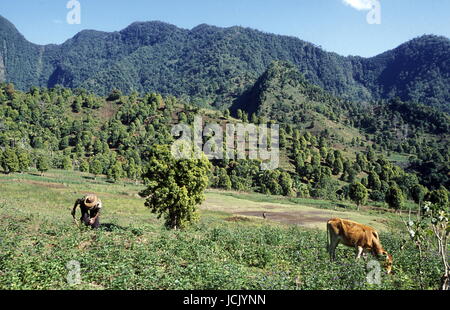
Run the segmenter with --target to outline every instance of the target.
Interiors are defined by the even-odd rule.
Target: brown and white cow
[[[371,251],[373,255],[377,257],[384,256],[386,257],[387,269],[387,274],[391,273],[393,260],[391,255],[384,250],[381,244],[378,233],[374,228],[348,220],[337,218],[327,221],[327,232],[328,242],[327,247],[331,260],[335,260],[335,250],[338,244],[341,243],[347,246],[357,248],[357,259],[360,258],[364,251]]]

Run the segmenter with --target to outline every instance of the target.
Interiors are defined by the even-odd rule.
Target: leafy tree
[[[116,182],[122,177],[124,172],[123,171],[122,164],[118,161],[117,161],[110,167],[112,168],[108,169],[107,175],[108,179],[114,182]]]
[[[283,193],[283,189],[280,184],[279,180],[281,174],[279,170],[266,170],[261,173],[258,180],[259,184],[259,191],[262,193],[270,195],[282,195]]]
[[[381,186],[381,181],[378,175],[375,171],[371,171],[368,176],[368,187],[373,190],[380,190]]]
[[[122,92],[120,90],[116,89],[114,89],[109,95],[107,99],[109,101],[115,101],[120,99],[122,95]]]
[[[141,177],[142,171],[140,166],[136,164],[134,158],[131,158],[128,165],[127,171],[128,177],[136,182]]]
[[[62,169],[67,170],[72,170],[73,167],[72,160],[69,156],[64,156],[64,157],[62,161]]]
[[[244,112],[243,114],[243,111],[240,109],[238,109],[237,112],[237,118],[240,120],[242,120]]]
[[[405,199],[402,191],[398,186],[394,185],[389,188],[385,196],[385,200],[389,207],[398,211],[403,207]]]
[[[333,175],[339,175],[343,170],[343,165],[342,161],[340,157],[336,157],[333,164]]]
[[[41,174],[42,175],[47,171],[49,170],[50,166],[49,160],[47,156],[43,155],[39,155],[37,158],[36,164],[36,168]]]
[[[89,172],[92,174],[94,174],[95,178],[102,173],[104,168],[100,160],[96,159],[95,159],[91,161],[89,167]]]
[[[360,206],[366,203],[368,198],[368,192],[366,187],[357,181],[356,183],[351,184],[350,188],[349,189],[349,195],[350,199],[356,203],[358,211],[360,210]]]
[[[83,158],[80,162],[79,166],[79,170],[82,172],[89,172],[89,163],[84,159]]]
[[[1,158],[1,165],[3,169],[7,174],[17,172],[20,170],[19,160],[16,153],[14,149],[10,148],[6,148]]]
[[[423,200],[428,191],[429,190],[425,187],[419,184],[417,184],[411,188],[411,195],[415,203],[419,204],[419,207],[421,207]]]
[[[19,165],[19,169],[18,171],[22,173],[28,171],[31,165],[31,160],[30,155],[28,151],[23,149],[17,149],[17,152],[16,150]]]
[[[285,196],[291,197],[295,195],[293,188],[293,181],[289,173],[285,171],[283,171],[280,173],[279,182],[282,189],[282,194]]]
[[[211,167],[211,165],[208,160],[203,154],[199,159],[186,159],[176,160],[172,155],[168,147],[158,145],[151,150],[149,156],[149,162],[145,169],[143,176],[144,184],[148,187],[139,194],[146,199],[145,205],[154,213],[158,214],[158,217],[164,216],[166,227],[173,229],[183,228],[197,219],[197,207],[204,199],[204,191],[208,184],[208,179],[207,175]]]
[[[232,188],[232,183],[230,177],[229,177],[225,168],[219,168],[217,174],[217,182],[216,186],[219,188],[222,188],[227,190],[231,190]]]

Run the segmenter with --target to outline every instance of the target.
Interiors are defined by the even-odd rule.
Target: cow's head
[[[390,274],[392,272],[393,258],[388,252],[384,251],[383,250],[382,255],[386,257],[386,264],[387,274]]]

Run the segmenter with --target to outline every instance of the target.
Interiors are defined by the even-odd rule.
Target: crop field
[[[181,289],[255,289],[272,290],[351,289],[437,289],[442,271],[436,250],[431,247],[424,252],[425,260],[419,261],[418,252],[401,231],[400,219],[392,214],[386,215],[370,210],[364,210],[358,213],[352,208],[336,207],[330,201],[292,200],[261,195],[208,190],[200,212],[201,217],[199,222],[183,231],[172,231],[165,229],[163,223],[144,206],[144,200],[137,195],[143,186],[130,183],[109,184],[101,176],[96,179],[87,174],[51,170],[43,176],[37,174],[22,174],[0,175],[0,289],[88,289],[92,290],[117,289],[121,290],[140,289],[148,290]],[[374,226],[379,230],[383,245],[394,257],[393,275],[387,275],[381,270],[379,282],[367,281],[375,270],[367,264],[372,258],[355,262],[355,250],[341,246],[337,247],[337,261],[331,264],[326,248],[325,224],[327,219],[336,216],[351,219]],[[95,231],[75,225],[69,213],[76,198],[92,191],[102,199],[104,207],[100,229]],[[422,265],[422,281],[419,280],[418,264]],[[261,212],[267,212],[267,220],[262,219]]]

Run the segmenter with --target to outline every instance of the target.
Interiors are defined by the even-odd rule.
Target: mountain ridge
[[[308,81],[338,96],[357,101],[369,101],[398,96],[403,100],[413,100],[449,111],[450,91],[447,86],[450,81],[450,39],[441,36],[427,35],[413,39],[393,49],[373,57],[343,56],[333,52],[328,52],[313,44],[294,37],[273,34],[240,26],[223,28],[205,24],[201,24],[189,30],[162,21],[135,22],[120,31],[108,32],[85,29],[61,44],[38,45],[30,42],[5,18],[0,18],[0,57],[4,65],[3,76],[6,81],[14,83],[18,89],[25,90],[32,86],[52,87],[58,84],[73,88],[85,88],[103,96],[115,88],[127,93],[136,92],[157,92],[193,98],[197,101],[213,105],[219,108],[231,106],[237,98],[252,86],[272,62],[277,60],[291,62],[304,74]]]

